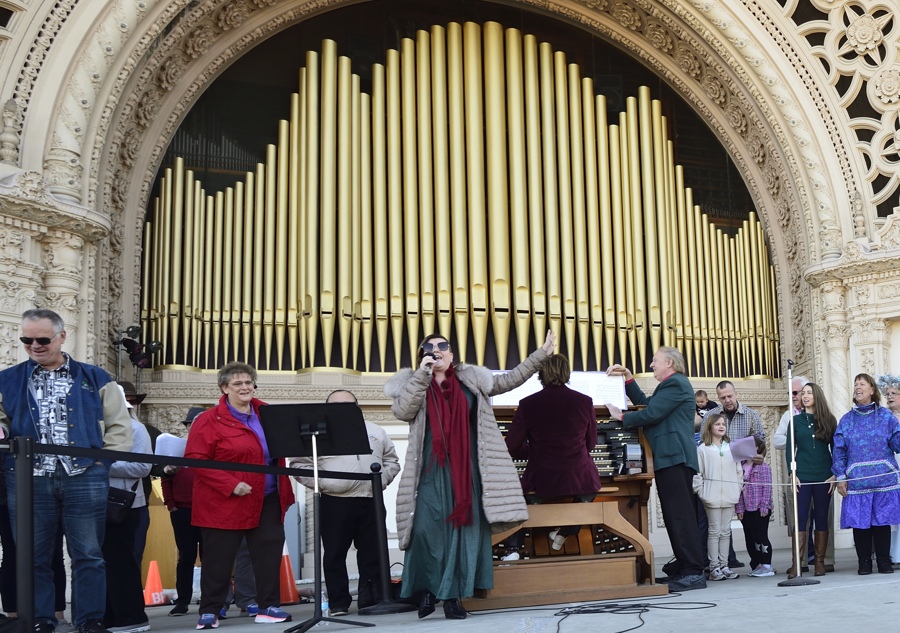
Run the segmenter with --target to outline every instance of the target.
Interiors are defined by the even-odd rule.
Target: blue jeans
[[[89,620],[102,620],[106,609],[106,577],[101,545],[104,537],[109,476],[108,466],[96,462],[80,475],[68,476],[60,464],[51,476],[34,477],[34,558],[35,620],[49,622],[56,626],[54,603],[55,599],[52,564],[55,538],[61,522],[72,564],[72,623],[79,626]],[[15,471],[8,471],[8,498],[10,515],[14,532],[16,528]]]

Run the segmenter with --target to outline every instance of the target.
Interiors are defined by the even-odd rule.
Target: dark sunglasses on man
[[[49,345],[54,338],[60,334],[58,332],[52,336],[54,337],[29,337],[23,336],[18,339],[25,345],[31,345],[35,342],[42,346]]]

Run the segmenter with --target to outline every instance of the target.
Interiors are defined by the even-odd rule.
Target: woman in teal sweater
[[[793,418],[793,435],[788,434],[786,447],[789,473],[792,465],[791,455],[796,462],[796,478],[791,474],[792,481],[798,486],[797,503],[798,531],[800,543],[806,543],[806,527],[809,516],[810,502],[814,504],[813,512],[815,557],[815,576],[825,575],[824,559],[829,536],[828,513],[833,487],[834,478],[831,471],[833,437],[837,424],[821,388],[813,383],[808,383],[801,389],[800,400],[804,410]],[[797,573],[795,560],[788,575],[792,579]],[[793,441],[796,445],[795,453]]]

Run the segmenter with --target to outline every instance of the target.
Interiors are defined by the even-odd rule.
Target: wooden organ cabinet
[[[570,503],[568,499],[528,506],[529,519],[519,528],[494,535],[494,588],[463,602],[469,611],[659,595],[668,593],[667,585],[655,583],[653,550],[649,541],[647,504],[654,474],[652,453],[641,430],[623,430],[620,423],[610,420],[606,407],[596,407],[599,441],[592,454],[601,478],[601,488],[593,503]],[[504,541],[519,529],[525,529],[524,557],[516,561],[502,561]],[[569,537],[561,550],[551,550],[549,532],[564,525],[582,525],[579,534]],[[516,407],[494,407],[500,430],[505,436]],[[626,463],[624,444],[638,445],[642,448],[640,463]],[[516,460],[520,476],[526,465],[526,460]]]

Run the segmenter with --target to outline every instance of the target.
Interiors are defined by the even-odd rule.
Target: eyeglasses
[[[228,383],[230,387],[238,388],[245,387],[255,387],[254,381],[250,380],[244,381],[237,381]]]
[[[18,339],[25,345],[31,345],[36,343],[42,346],[46,346],[50,344],[53,339],[61,333],[57,332],[51,337],[29,337],[23,336]]]
[[[423,352],[428,353],[435,351],[440,351],[445,352],[450,350],[450,343],[446,341],[442,341],[437,343],[433,343],[427,342],[422,344],[421,348]]]
[[[799,395],[800,391],[792,391],[792,395],[795,396]]]

